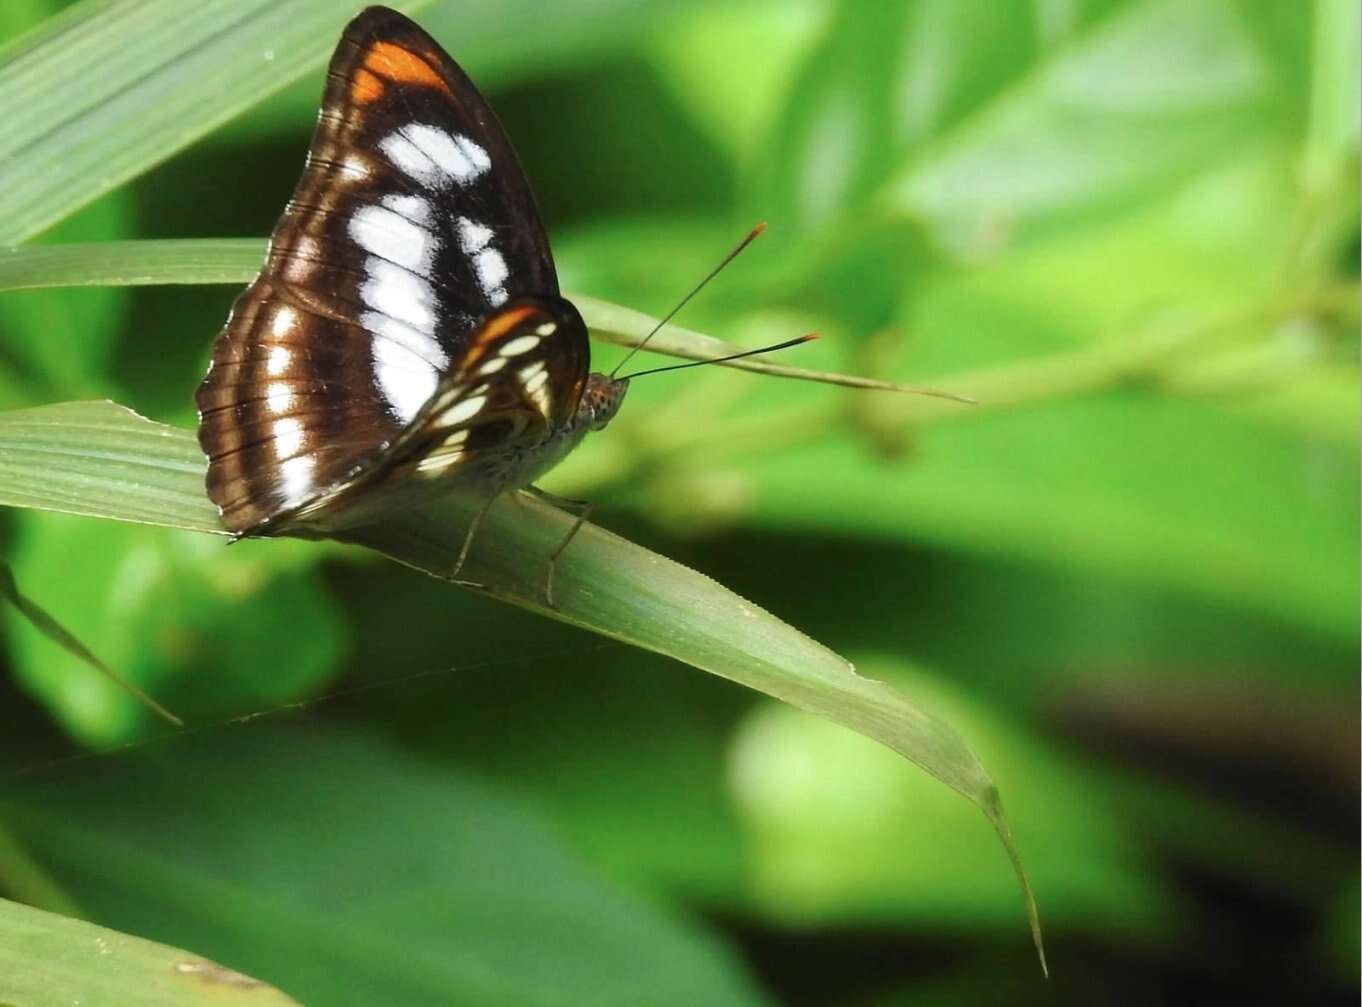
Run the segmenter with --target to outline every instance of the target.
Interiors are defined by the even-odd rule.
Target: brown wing
[[[471,82],[428,35],[404,16],[383,8],[368,8],[347,26],[330,63],[321,111],[302,178],[274,232],[262,272],[238,299],[214,347],[210,370],[197,392],[200,443],[209,458],[208,491],[229,529],[246,534],[268,532],[273,519],[325,496],[393,444],[450,374],[459,373],[475,327],[516,296],[557,297],[558,287],[546,236],[528,183],[498,122]],[[582,343],[569,353],[587,373],[585,332],[563,334]]]
[[[421,493],[433,480],[448,488],[455,479],[473,491],[492,494],[524,483],[556,461],[554,435],[573,423],[586,383],[586,329],[576,309],[563,298],[520,298],[492,315],[475,331],[458,372],[447,377],[410,425],[385,450],[373,453],[342,483],[294,511],[281,513],[278,520],[290,526],[321,514],[348,513],[358,504],[367,521],[373,518],[374,504],[387,491],[397,489]]]

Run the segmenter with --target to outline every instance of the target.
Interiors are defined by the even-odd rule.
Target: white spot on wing
[[[530,376],[524,380],[523,386],[527,394],[532,396],[542,388],[546,383],[548,379],[548,373],[542,370]]]
[[[438,244],[433,235],[396,210],[381,205],[365,205],[355,212],[350,221],[348,229],[351,237],[364,249],[376,256],[423,275],[429,275]]]
[[[484,149],[465,136],[455,136],[455,142],[465,157],[473,164],[476,174],[481,174],[490,169],[491,165],[490,157]]]
[[[476,415],[482,409],[486,402],[486,395],[480,395],[466,398],[449,409],[440,417],[440,426],[452,426],[465,421]]]
[[[405,345],[385,339],[375,339],[371,348],[377,386],[394,415],[404,423],[410,423],[426,402],[435,392],[439,379],[439,372],[419,358]]]
[[[484,248],[490,243],[494,235],[492,229],[465,217],[460,217],[457,221],[458,233],[461,249],[470,256]]]
[[[495,373],[503,368],[507,364],[507,360],[502,357],[494,357],[481,366],[477,372],[480,375],[489,375]]]
[[[275,311],[271,321],[271,331],[274,336],[282,338],[290,333],[297,320],[297,310],[289,305],[280,305]]]
[[[294,403],[294,395],[291,386],[284,382],[272,382],[267,386],[266,395],[268,407],[271,411],[277,414],[287,413]]]
[[[536,405],[546,417],[551,413],[551,404],[546,388],[549,376],[541,364],[532,374],[528,370],[521,375],[523,391]]]
[[[490,246],[495,233],[491,228],[466,217],[460,217],[456,220],[460,248],[472,261],[472,267],[484,295],[492,306],[501,306],[509,297],[504,285],[509,273],[505,259],[497,249]]]
[[[272,430],[276,455],[279,459],[288,459],[297,454],[302,446],[304,437],[302,423],[295,418],[284,418],[274,422]]]
[[[422,278],[390,262],[370,256],[366,261],[367,278],[360,288],[361,298],[373,309],[416,330],[428,337],[433,337],[435,322],[432,288]]]
[[[535,329],[536,333],[541,336],[548,336],[553,334],[557,328],[556,323],[551,321],[542,324]]]
[[[465,184],[490,169],[491,161],[486,151],[467,137],[452,135],[435,126],[416,122],[392,133],[379,142],[380,148],[400,170],[418,182],[435,187],[444,187],[451,183]]]
[[[498,305],[508,299],[503,285],[509,273],[504,257],[494,248],[486,248],[478,253],[474,260],[474,266],[481,286],[489,301],[494,305]]]
[[[278,376],[283,374],[287,371],[291,361],[292,354],[288,347],[274,344],[270,349],[266,362],[266,373],[270,376]],[[276,317],[276,330],[277,328],[277,315]]]
[[[365,312],[359,319],[362,325],[373,334],[371,349],[375,382],[379,391],[395,417],[409,423],[437,388],[440,373],[448,364],[447,354],[434,338],[384,314]]]
[[[396,131],[383,139],[379,144],[380,149],[386,154],[396,167],[409,177],[426,185],[437,185],[440,178],[440,172],[434,161],[403,135],[401,131]]]
[[[382,205],[417,224],[428,225],[431,219],[431,207],[429,202],[420,196],[405,194],[389,194],[381,198]]]
[[[311,493],[313,485],[313,472],[315,461],[313,457],[304,455],[287,459],[280,464],[281,488],[287,504],[295,505],[305,500]]]
[[[500,350],[500,354],[505,357],[517,356],[533,350],[541,341],[541,337],[534,335],[525,335],[514,338],[505,343]]]

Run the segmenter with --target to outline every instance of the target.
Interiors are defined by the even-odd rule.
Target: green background
[[[15,850],[0,845],[0,891],[209,956],[315,1004],[783,1004],[1356,1002],[1358,955],[1358,9],[1347,1],[1163,0],[674,3],[598,0],[544,6],[512,0],[494,5],[434,2],[417,15],[486,91],[537,189],[565,287],[660,315],[758,218],[770,231],[682,317],[687,326],[747,345],[819,331],[789,362],[950,388],[981,399],[973,410],[706,368],[639,381],[609,432],[593,437],[544,485],[595,502],[597,522],[714,577],[933,709],[967,737],[1000,786],[1038,897],[1055,979],[1040,980],[1009,867],[977,811],[888,751],[849,732],[674,664],[438,584],[366,554],[304,543],[244,543],[50,514],[0,514],[0,541],[21,587],[112,665],[194,724],[169,738],[140,706],[5,612],[0,710],[0,801]],[[159,420],[192,426],[192,394],[235,289],[198,287],[11,292],[0,297],[0,407],[109,396]],[[39,240],[260,236],[270,230],[302,163],[322,73],[304,78],[66,220]],[[14,38],[62,6],[31,0],[0,7],[0,32]]]

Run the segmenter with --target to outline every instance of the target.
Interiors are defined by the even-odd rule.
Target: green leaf
[[[854,532],[862,537],[896,536],[986,555],[1005,554],[1047,564],[1078,565],[1225,600],[1345,638],[1356,635],[1359,587],[1356,565],[1345,560],[1358,552],[1356,453],[1315,446],[1307,452],[1296,439],[1232,419],[1201,403],[1132,403],[1108,396],[1100,401],[1067,403],[1028,413],[1000,414],[934,432],[923,440],[921,463],[888,471],[867,467],[836,442],[789,447],[776,458],[757,459],[746,471],[761,488],[756,517],[773,526],[844,528],[848,509],[862,516]],[[820,472],[821,492],[809,493],[806,472]]]
[[[0,106],[9,110],[0,147],[0,162],[8,182],[0,191],[0,242],[16,243],[34,236],[98,196],[151,167],[321,62],[328,55],[345,21],[356,12],[353,0],[242,0],[229,4],[186,4],[176,0],[83,0],[0,50]],[[423,0],[406,0],[392,5],[408,12],[424,6]],[[98,68],[98,86],[92,86],[91,68]]]
[[[277,707],[315,691],[335,671],[348,636],[312,564],[296,560],[317,557],[320,551],[301,542],[281,542],[272,550],[222,549],[220,542],[203,536],[130,525],[109,525],[41,513],[29,515],[19,528],[12,559],[24,586],[63,614],[63,620],[122,676],[155,695],[192,722]],[[104,748],[144,737],[151,726],[145,711],[94,674],[73,654],[56,652],[49,641],[26,625],[13,624],[7,638],[17,681],[42,701],[66,730],[86,745]]]
[[[307,1003],[409,1005],[442,1003],[541,1007],[705,1004],[746,1007],[767,1003],[722,944],[701,930],[612,888],[580,866],[537,819],[509,796],[451,766],[345,729],[310,721],[199,734],[121,758],[60,770],[60,786],[44,773],[11,782],[0,801],[6,819],[101,922],[199,950],[279,985]],[[87,961],[64,959],[76,980],[98,977],[98,955]]]
[[[1009,929],[1014,923],[1014,898],[1007,872],[986,865],[979,855],[992,838],[963,807],[879,746],[769,702],[755,709],[740,726],[734,740],[730,777],[735,804],[746,828],[753,893],[764,914],[787,925],[824,927],[908,922],[923,927]],[[1037,889],[1043,893],[1049,925],[1151,936],[1170,922],[1170,893],[1161,890],[1153,863],[1140,864],[1118,822],[1120,810],[1093,775],[1092,767],[1065,761],[1014,723],[943,681],[886,656],[869,656],[864,663],[879,677],[929,699],[1012,776],[1009,792],[1020,800],[1017,827],[1024,839]],[[838,852],[856,849],[854,858]]]
[[[184,723],[103,662],[75,636],[45,610],[20,592],[9,564],[0,562],[0,599],[6,600],[34,631],[66,652],[75,662],[100,674],[116,688],[124,692],[173,725],[182,727]]]
[[[253,239],[183,239],[11,248],[0,251],[0,291],[60,286],[79,286],[247,283],[257,275],[264,253],[264,242]],[[592,334],[611,342],[633,347],[652,332],[658,321],[646,314],[584,295],[568,293],[581,311]],[[750,357],[721,364],[735,369],[857,388],[870,388],[921,394],[969,403],[974,400],[964,395],[826,371],[815,371]],[[670,323],[649,340],[648,350],[694,360],[708,360],[741,352],[743,348]]]
[[[205,532],[226,534],[203,489],[204,459],[192,435],[148,421],[110,402],[88,402],[0,412],[0,505],[34,508]]]
[[[264,260],[264,239],[232,239],[171,239],[10,247],[0,251],[0,290],[20,290],[52,287],[174,285],[179,284],[211,284],[242,285],[254,278]]]
[[[6,396],[9,407],[109,392],[108,366],[116,346],[119,326],[124,317],[130,293],[121,289],[85,289],[73,294],[55,290],[31,289],[0,299],[0,331],[4,332],[0,360],[12,359],[15,372],[24,385],[22,394]],[[125,236],[131,216],[132,201],[126,192],[111,193],[77,217],[63,222],[41,240],[101,243]]]
[[[1109,16],[1080,25],[1042,49],[1028,69],[918,151],[885,188],[886,207],[929,223],[941,239],[964,255],[988,254],[1026,228],[1053,225],[1065,215],[1100,207],[1118,207],[1134,195],[1182,178],[1209,162],[1237,155],[1245,138],[1263,130],[1268,85],[1256,47],[1228,2],[1210,2],[1188,5],[1171,0],[1135,0]]]
[[[254,1007],[297,1007],[297,1002],[264,983],[193,954],[88,923],[0,899],[0,1003],[5,1007],[66,1007],[74,1003],[89,1007],[192,1007],[211,1005]]]
[[[763,151],[762,171],[753,196],[776,226],[807,227],[825,223],[865,202],[909,156],[991,97],[1025,69],[1035,53],[1032,5],[1006,1],[983,6],[929,0],[884,4],[851,0],[838,4],[824,34],[807,53]]]
[[[462,574],[490,595],[612,638],[672,657],[826,717],[884,743],[978,805],[992,823],[1015,866],[1039,949],[1039,931],[1032,898],[992,781],[961,739],[948,727],[882,683],[860,677],[844,659],[706,577],[587,524],[561,558],[555,581],[557,610],[544,603],[546,561],[573,527],[573,517],[521,492],[500,498],[487,514]],[[16,412],[0,418],[0,478],[0,502],[152,523],[158,506],[171,504],[167,526],[208,530],[210,508],[202,496],[203,463],[189,433],[150,422],[113,403],[77,403]],[[452,570],[476,501],[452,500],[438,506],[403,511],[381,526],[351,530],[342,537],[441,578]],[[192,519],[185,504],[198,494],[202,508]],[[56,468],[50,489],[44,481],[48,464]],[[152,450],[144,459],[135,454],[141,444]],[[14,464],[15,451],[23,451],[26,464]],[[86,499],[80,488],[99,495]]]
[[[1358,156],[1360,120],[1362,116],[1362,58],[1356,43],[1362,23],[1358,5],[1350,0],[1321,0],[1315,7],[1314,74],[1312,82],[1304,166],[1308,185],[1318,185],[1344,170],[1355,176],[1355,168],[1347,168],[1348,161]]]

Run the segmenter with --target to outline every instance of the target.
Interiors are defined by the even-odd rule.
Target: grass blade
[[[262,239],[170,239],[8,247],[0,251],[0,290],[75,287],[190,285],[218,284],[243,286],[253,278],[263,262],[265,243]]]
[[[10,1007],[56,1007],[80,1003],[86,1007],[194,1007],[198,1005],[249,1005],[253,1007],[297,1007],[296,1001],[264,983],[184,951],[0,899],[0,1003]]]
[[[0,251],[0,291],[65,286],[123,286],[215,284],[244,285],[254,278],[263,260],[265,243],[258,239],[176,239],[6,248]],[[720,365],[764,374],[851,387],[922,395],[974,405],[975,399],[959,394],[834,372],[812,370],[749,357]],[[623,346],[634,346],[650,333],[658,320],[651,316],[589,296],[569,293],[595,337]],[[649,341],[648,350],[691,360],[708,360],[740,352],[742,348],[690,329],[668,324]]]
[[[112,402],[69,403],[0,413],[0,505],[25,507],[205,532],[225,533],[204,490],[205,461],[192,434],[151,422]]]
[[[0,51],[0,106],[7,110],[0,155],[0,242],[17,243],[32,237],[100,195],[158,163],[323,61],[343,26],[359,5],[353,0],[238,0],[232,3],[184,3],[179,0],[84,0]],[[408,0],[391,4],[409,12],[424,6],[425,0]]]
[[[823,716],[886,744],[979,806],[992,823],[1016,870],[1039,951],[1040,937],[1034,902],[992,781],[963,740],[953,730],[882,683],[858,676],[848,661],[705,576],[587,523],[561,557],[555,580],[556,610],[544,602],[548,557],[565,538],[574,518],[523,493],[505,495],[489,510],[462,575],[493,597],[689,664]],[[0,503],[209,531],[221,531],[203,490],[204,463],[192,433],[152,422],[112,402],[62,404],[0,414]],[[343,537],[439,578],[451,570],[476,501],[452,499],[436,507],[404,511],[380,527],[354,530]]]
[[[116,672],[59,623],[50,613],[21,593],[9,564],[0,561],[0,598],[12,605],[28,623],[49,640],[104,676],[167,722],[176,727],[184,727],[184,722],[135,685]]]

